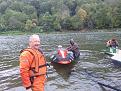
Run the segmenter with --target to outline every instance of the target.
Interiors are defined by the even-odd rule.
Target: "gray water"
[[[58,47],[56,46],[62,44],[65,48],[69,45],[69,41],[72,37],[78,44],[81,52],[80,59],[76,61],[76,62],[69,65],[65,65],[51,64],[51,65],[48,69],[48,80],[45,86],[45,91],[114,91],[114,90],[100,86],[95,82],[93,81],[98,81],[105,84],[112,86],[117,86],[115,87],[121,89],[121,67],[118,66],[113,64],[111,60],[102,52],[105,48],[105,42],[109,39],[113,37],[117,38],[119,42],[120,45],[121,41],[121,33],[119,32],[111,33],[99,32],[101,33],[95,32],[93,33],[77,33],[47,34],[40,34],[41,42],[41,46],[45,55],[46,55],[48,64],[49,63],[51,63],[49,59],[48,58],[52,51],[53,51]],[[19,60],[18,62],[19,56],[19,51],[22,49],[26,48],[27,46],[29,35],[19,35],[17,36],[0,36],[0,87],[0,91],[25,91],[25,90],[22,86],[22,85],[19,73]]]

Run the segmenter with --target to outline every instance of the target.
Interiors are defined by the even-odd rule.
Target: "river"
[[[79,33],[70,33],[44,34],[40,34],[41,42],[41,46],[45,55],[46,55],[48,64],[49,63],[51,63],[49,59],[48,58],[51,52],[55,50],[59,44],[66,48],[69,44],[69,40],[72,38],[77,42],[80,48],[81,56],[80,54],[80,59],[78,60],[74,63],[69,65],[65,65],[51,64],[48,68],[48,78],[47,82],[45,86],[45,91],[114,91],[114,90],[107,88],[105,88],[99,85],[94,81],[98,81],[105,84],[112,86],[117,86],[115,87],[121,89],[121,67],[118,66],[113,64],[111,60],[102,52],[105,48],[105,42],[109,39],[113,37],[118,38],[116,39],[120,42],[118,43],[121,44],[121,33],[119,32],[95,32],[91,33],[91,32],[87,33],[83,33],[77,32]],[[26,48],[28,44],[28,41],[29,35],[17,35],[13,36],[0,36],[0,87],[0,91],[25,91],[25,90],[22,86],[22,85],[19,73],[19,63],[18,58],[19,60],[19,54],[20,50]]]

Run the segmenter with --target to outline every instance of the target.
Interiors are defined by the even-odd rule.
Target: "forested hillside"
[[[121,28],[121,0],[0,0],[0,31],[11,31],[15,30],[24,31],[35,31],[39,32],[48,31],[66,31],[64,30],[72,31],[70,30],[76,31],[80,31],[84,29],[90,29],[88,30],[95,29],[100,29],[117,28]]]

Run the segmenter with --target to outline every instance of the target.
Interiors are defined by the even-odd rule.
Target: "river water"
[[[51,63],[48,57],[51,53],[53,51],[57,48],[57,45],[62,45],[63,47],[67,47],[69,43],[69,41],[72,37],[78,44],[81,52],[80,59],[76,61],[76,62],[69,65],[65,65],[51,64],[51,65],[48,69],[48,78],[47,82],[45,86],[45,91],[114,91],[114,90],[107,88],[98,85],[96,81],[121,89],[121,68],[118,66],[113,64],[109,57],[102,52],[105,48],[105,42],[109,39],[113,37],[117,38],[119,42],[120,45],[121,41],[121,33],[119,32],[112,33],[110,32],[103,32],[97,33],[99,32],[95,32],[93,33],[75,33],[47,34],[40,34],[41,42],[41,46],[45,55],[46,55],[48,64],[49,63]],[[22,86],[20,77],[19,72],[19,60],[18,62],[19,55],[19,51],[22,49],[26,48],[27,44],[28,46],[28,41],[29,35],[18,35],[16,36],[0,36],[0,87],[0,91],[25,91],[25,90]]]

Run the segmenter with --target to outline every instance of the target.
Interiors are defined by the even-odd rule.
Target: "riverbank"
[[[110,32],[108,33],[113,32],[120,32],[121,30],[121,28],[117,28],[115,29],[100,29],[86,30],[86,29],[79,31],[70,31],[66,30],[58,31],[51,31],[43,32],[39,32],[33,31],[35,32],[31,31],[21,31],[17,30],[11,31],[0,32],[0,35],[25,35],[34,34],[32,33],[41,34],[39,33],[43,34],[41,33],[46,34],[58,34],[63,33],[61,34],[66,33],[89,33],[102,32]]]

